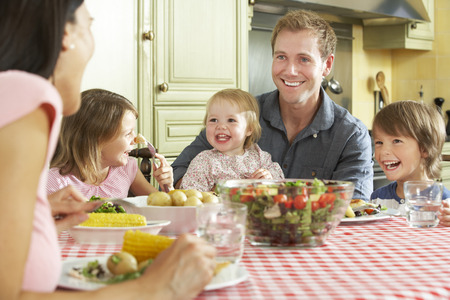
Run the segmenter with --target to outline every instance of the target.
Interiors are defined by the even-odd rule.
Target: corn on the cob
[[[122,213],[118,214],[110,213],[89,213],[89,219],[80,224],[80,226],[97,227],[125,227],[140,226],[144,226],[147,224],[145,216],[137,214],[132,214]]]
[[[131,254],[140,262],[151,258],[152,259],[156,257],[159,253],[169,247],[175,240],[165,236],[154,235],[136,230],[137,231],[128,230],[124,235],[124,240],[122,250]]]

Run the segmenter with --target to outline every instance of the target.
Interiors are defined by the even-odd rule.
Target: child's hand
[[[252,179],[271,179],[273,178],[271,174],[268,170],[262,168],[257,170],[249,177]]]
[[[167,186],[169,190],[173,190],[173,172],[172,168],[168,163],[163,155],[156,153],[155,158],[159,159],[160,163],[160,166],[153,165],[153,175],[161,187]],[[161,189],[164,191],[164,188]]]
[[[446,200],[441,203],[443,204],[442,206],[439,210],[440,214],[438,217],[440,219],[440,223],[438,224],[445,226],[450,226],[450,205],[448,201]]]

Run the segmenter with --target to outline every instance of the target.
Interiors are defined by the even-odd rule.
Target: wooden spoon
[[[390,103],[389,94],[387,89],[385,85],[385,76],[383,72],[381,71],[376,74],[376,78],[377,86],[380,88],[382,99],[383,97],[384,105],[388,105]]]

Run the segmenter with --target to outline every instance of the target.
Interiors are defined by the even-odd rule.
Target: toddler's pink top
[[[219,179],[244,179],[248,178],[257,170],[261,168],[268,170],[274,179],[283,179],[284,175],[278,163],[272,161],[271,156],[268,152],[262,151],[258,145],[255,144],[248,149],[246,149],[243,155],[231,156],[226,155],[215,149],[207,150],[201,152],[192,160],[187,171],[182,180],[181,189],[196,189],[202,191],[210,191]]]
[[[110,167],[110,168],[107,178],[99,185],[93,185],[85,183],[80,180],[75,176],[71,174],[65,175],[64,176],[59,173],[59,168],[51,168],[48,176],[47,193],[51,194],[60,189],[66,186],[71,185],[80,191],[85,197],[89,198],[93,196],[97,196],[107,198],[126,198],[131,185],[135,179],[138,170],[137,159],[128,156],[128,162],[125,166],[115,167]]]
[[[62,101],[56,89],[43,77],[20,71],[0,72],[0,128],[5,126],[29,114],[41,106],[45,104],[51,126],[46,160],[40,177],[35,206],[31,242],[26,263],[22,288],[29,291],[44,292],[51,292],[56,288],[61,270],[61,260],[55,224],[52,215],[45,188],[47,180],[48,164],[54,152],[60,127],[60,118],[62,111]]]

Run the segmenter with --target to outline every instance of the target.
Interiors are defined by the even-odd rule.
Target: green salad
[[[303,244],[313,237],[327,235],[332,226],[336,212],[341,211],[341,218],[349,201],[350,196],[344,189],[338,190],[339,186],[327,187],[323,181],[316,179],[312,181],[288,181],[271,185],[265,185],[249,186],[245,188],[230,188],[228,192],[232,202],[239,202],[244,203],[248,206],[247,233],[253,241],[257,243],[286,246]]]
[[[126,213],[125,209],[122,206],[115,203],[109,202],[107,201],[100,206],[100,207],[93,211],[93,213]],[[88,200],[91,201],[100,201],[105,200],[102,198],[97,196],[93,196]]]

